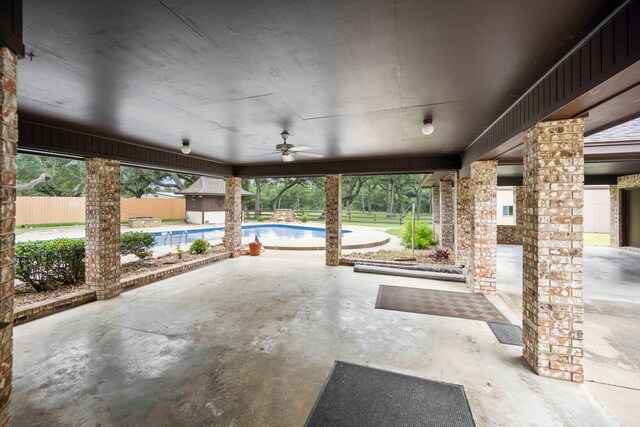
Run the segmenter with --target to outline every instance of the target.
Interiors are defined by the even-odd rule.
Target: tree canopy
[[[420,174],[401,175],[343,176],[343,204],[347,211],[385,212],[389,214],[405,213],[415,203],[417,212],[430,212],[431,192],[419,187],[424,176]],[[65,196],[76,197],[85,195],[85,165],[83,161],[36,155],[19,154],[17,160],[17,184],[18,196]],[[300,210],[325,210],[325,177],[303,177],[301,178],[279,178],[247,179],[243,180],[243,189],[256,193],[256,197],[247,198],[247,207],[251,210],[269,210],[281,208]],[[121,169],[121,197],[141,197],[146,194],[153,194],[159,192],[171,192],[185,188],[197,180],[198,176],[194,175],[124,166]]]

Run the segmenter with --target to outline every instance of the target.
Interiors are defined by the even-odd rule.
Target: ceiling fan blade
[[[304,152],[299,152],[295,151],[296,154],[303,157],[316,158],[323,158],[324,156],[324,154],[312,152],[308,152],[302,151]]]
[[[311,149],[312,149],[312,147],[306,146],[297,146],[297,145],[292,148],[296,151],[307,151]]]
[[[294,157],[293,153],[287,153],[282,155],[282,160],[285,162],[291,162],[295,161],[295,157]]]

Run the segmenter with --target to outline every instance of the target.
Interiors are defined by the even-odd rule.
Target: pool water
[[[262,225],[248,225],[242,226],[242,237],[252,237],[257,236],[259,240],[265,239],[270,241],[281,240],[301,240],[313,238],[319,238],[324,239],[326,235],[324,228],[302,226],[283,224],[266,224]],[[214,242],[219,241],[224,237],[224,227],[217,227],[215,228],[206,228],[191,230],[183,231],[176,230],[169,232],[155,232],[155,242],[154,246],[162,246],[181,243],[181,244],[190,243],[197,239],[203,239]],[[350,233],[352,231],[346,230],[342,230],[342,234]]]

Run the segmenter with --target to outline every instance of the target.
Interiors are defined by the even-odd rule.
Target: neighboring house
[[[610,190],[608,185],[602,186],[585,186],[584,193],[583,224],[584,232],[589,232],[608,233],[610,230]],[[516,211],[512,187],[498,187],[497,196],[497,225],[515,225]]]
[[[225,181],[219,178],[201,177],[186,189],[174,193],[185,196],[186,210],[186,215],[185,219],[187,223],[200,224],[223,224],[225,221]],[[242,202],[242,212],[246,209],[244,197],[250,197],[255,195],[245,190],[241,190]]]
[[[154,193],[143,194],[140,198],[167,198],[172,199],[183,198],[184,196],[180,194],[171,192],[158,192]]]

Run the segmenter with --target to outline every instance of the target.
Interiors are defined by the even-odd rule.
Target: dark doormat
[[[375,308],[450,317],[454,317],[498,323],[509,324],[509,322],[483,294],[444,291],[427,289],[380,285]]]
[[[312,426],[475,426],[463,386],[433,381],[387,371],[337,361],[319,395],[305,425]]]
[[[487,324],[490,328],[500,343],[510,345],[519,346],[523,346],[522,337],[522,330],[520,326],[511,324],[501,324],[497,323],[487,322]]]

